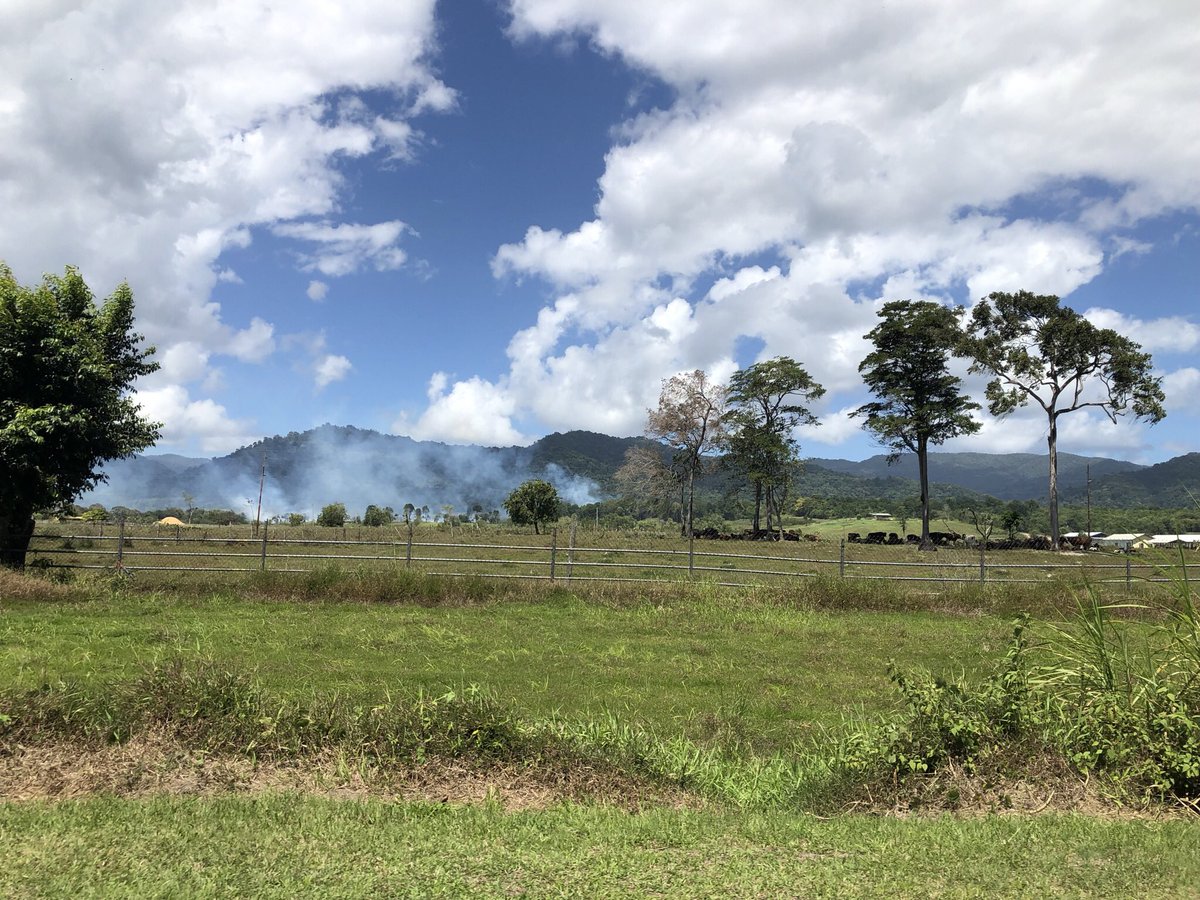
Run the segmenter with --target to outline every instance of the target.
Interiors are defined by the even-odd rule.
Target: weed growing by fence
[[[881,724],[853,729],[840,746],[835,767],[881,792],[914,777],[955,767],[968,774],[983,770],[993,775],[1037,770],[1069,770],[1083,777],[1099,775],[1126,801],[1177,801],[1200,809],[1200,624],[1190,584],[1182,580],[1151,620],[1136,623],[1114,617],[1113,612],[1129,612],[1130,604],[1105,605],[1093,592],[1080,596],[1074,616],[1064,625],[1049,625],[1047,638],[1033,653],[1027,642],[1027,619],[1016,624],[1008,651],[990,677],[971,683],[891,667],[889,673],[904,702],[904,715]]]

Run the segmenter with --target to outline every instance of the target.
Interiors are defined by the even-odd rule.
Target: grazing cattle
[[[811,542],[817,542],[819,539],[817,535],[812,533],[803,535],[803,540]]]
[[[848,543],[861,543],[862,539],[860,533],[853,532],[848,534],[847,539]]]
[[[881,545],[885,543],[886,535],[883,531],[875,532],[868,533],[864,542],[868,544],[877,544]]]
[[[913,534],[907,534],[904,541],[908,544],[919,544],[921,539],[919,535]]]
[[[888,534],[886,542],[889,545],[900,545],[902,542],[900,536],[893,532]]]

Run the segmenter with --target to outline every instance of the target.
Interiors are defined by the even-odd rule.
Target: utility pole
[[[262,498],[265,480],[267,455],[264,453],[262,459],[256,516],[254,524],[254,537],[258,536],[261,517]]]

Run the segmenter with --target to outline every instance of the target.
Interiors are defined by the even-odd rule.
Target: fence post
[[[1126,551],[1125,560],[1125,574],[1126,588],[1127,594],[1131,589],[1131,555]]]
[[[694,577],[694,531],[689,522],[688,537],[688,564],[689,578]]]
[[[123,553],[125,538],[125,519],[123,515],[119,520],[118,525],[117,553],[116,568],[118,572],[123,572]]]
[[[407,529],[406,546],[406,569],[411,568],[412,550],[412,542],[413,530],[411,524],[409,524]]]
[[[980,582],[982,584],[986,583],[986,540],[980,545],[980,560],[979,564]]]
[[[846,556],[845,549],[846,541],[843,537],[840,542],[839,559],[839,578],[845,578],[845,570]]]
[[[568,568],[567,579],[569,583],[572,580],[573,574],[573,561],[576,537],[576,531],[578,516],[573,516],[571,521],[570,536],[570,540],[568,554]]]
[[[262,528],[260,564],[260,571],[266,571],[267,553],[268,529],[268,522],[264,519],[261,524]]]
[[[557,527],[552,528],[552,538],[550,562],[550,579],[553,583],[555,579],[556,560],[557,548]]]

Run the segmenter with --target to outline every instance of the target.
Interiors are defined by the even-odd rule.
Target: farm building
[[[1177,534],[1175,535],[1153,535],[1144,537],[1134,544],[1134,549],[1151,549],[1155,548],[1164,549],[1197,549],[1200,545],[1200,534]]]
[[[1133,550],[1136,543],[1146,538],[1144,534],[1121,533],[1108,535],[1093,540],[1093,545],[1103,550],[1110,550],[1127,553]]]

